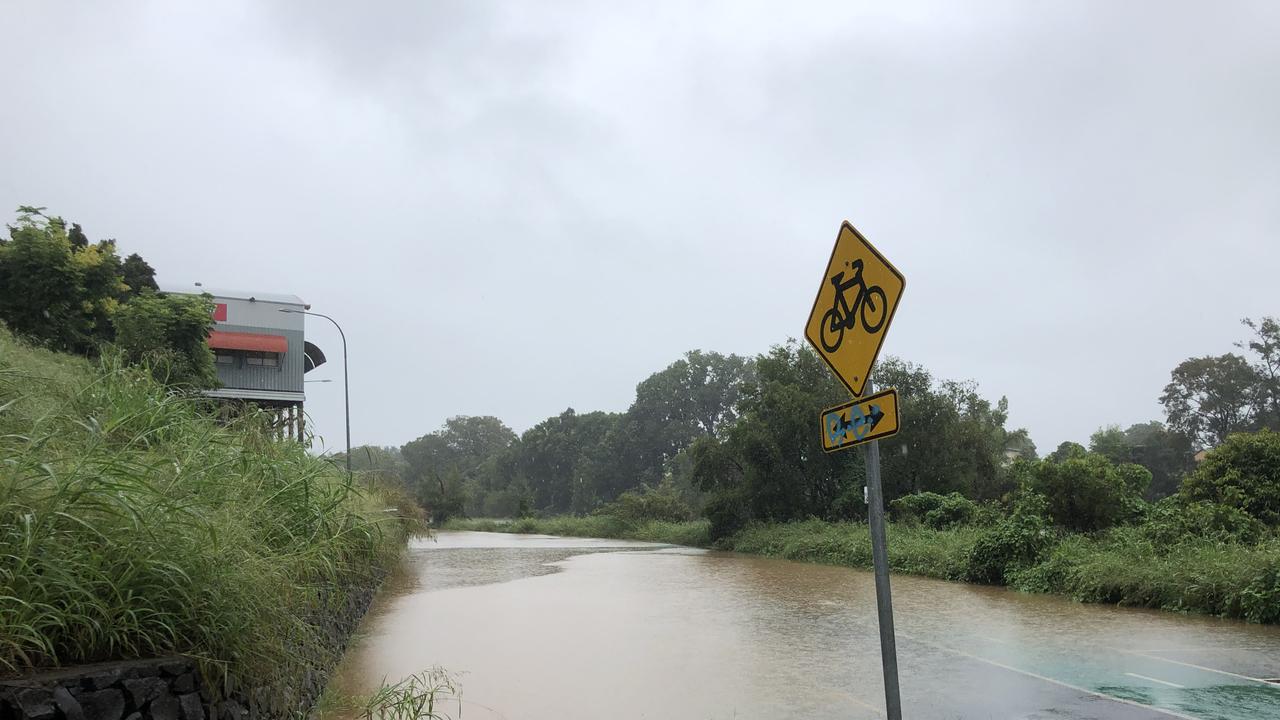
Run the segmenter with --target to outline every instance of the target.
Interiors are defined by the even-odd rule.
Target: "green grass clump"
[[[471,518],[453,518],[445,522],[441,529],[458,531],[501,532],[524,534],[540,534],[579,537],[613,538],[701,547],[709,546],[709,523],[704,520],[676,522],[652,520],[632,523],[607,515],[557,516],[546,518],[495,519]]]
[[[1280,541],[1272,539],[1254,545],[1219,542],[1192,537],[1168,547],[1145,539],[1133,528],[1120,528],[1098,536],[1069,536],[1056,546],[1041,563],[1014,574],[1009,583],[1019,590],[1065,594],[1081,601],[1147,607],[1232,617],[1260,623],[1280,623]]]
[[[394,684],[385,683],[374,693],[353,709],[361,720],[451,720],[462,717],[461,685],[455,676],[439,668],[433,669],[412,675]],[[457,715],[449,714],[452,709]]]
[[[816,520],[785,523],[753,523],[719,544],[723,547],[734,551],[802,561],[862,568],[872,568],[872,551],[868,525],[857,523],[832,523]],[[893,571],[952,580],[965,579],[969,555],[982,531],[971,527],[958,527],[947,530],[935,530],[927,527],[892,523],[887,530],[890,566]]]
[[[344,475],[296,443],[271,442],[260,417],[249,415],[224,426],[213,421],[203,400],[169,393],[140,369],[124,367],[108,357],[98,364],[26,347],[0,327],[0,674],[76,663],[186,653],[230,674],[266,679],[290,662],[323,663],[328,649],[316,620],[345,602],[348,592],[373,586],[398,555],[411,524],[399,514],[384,512],[393,501],[384,492],[347,485]]]

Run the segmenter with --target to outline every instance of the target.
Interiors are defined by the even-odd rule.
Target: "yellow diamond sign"
[[[827,363],[835,374],[856,397],[862,395],[905,285],[904,276],[847,221],[842,225],[805,330],[805,336]]]

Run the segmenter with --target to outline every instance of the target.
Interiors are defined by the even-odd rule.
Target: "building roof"
[[[181,286],[169,284],[160,285],[161,291],[169,293],[184,294],[196,294],[207,293],[217,298],[249,300],[307,307],[306,303],[298,296],[290,294],[284,294],[265,292],[254,292],[199,286]]]

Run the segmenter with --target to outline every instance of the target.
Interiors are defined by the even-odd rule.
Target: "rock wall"
[[[145,717],[160,720],[207,720],[225,716],[228,720],[244,713],[236,713],[239,704],[233,700],[216,702],[202,680],[194,661],[180,657],[85,666],[45,673],[16,680],[0,681],[0,720],[140,720]]]
[[[0,720],[294,720],[307,712],[322,692],[330,671],[372,600],[375,587],[345,592],[345,602],[329,616],[314,619],[328,645],[321,657],[287,670],[286,678],[269,686],[248,686],[225,693],[208,685],[194,660],[183,656],[104,663],[54,670],[0,681]]]

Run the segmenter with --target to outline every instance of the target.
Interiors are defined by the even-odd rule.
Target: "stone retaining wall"
[[[140,720],[147,717],[156,720],[209,720],[225,716],[226,720],[244,716],[235,700],[215,703],[202,680],[194,661],[181,657],[85,666],[35,675],[18,680],[0,681],[0,720]]]
[[[269,686],[248,687],[230,691],[227,696],[206,684],[194,660],[182,656],[95,664],[49,671],[0,681],[0,720],[294,720],[309,710],[324,688],[334,658],[338,658],[373,598],[375,587],[348,592],[344,604],[329,617],[314,619],[329,646],[322,657],[289,670],[285,679]]]

